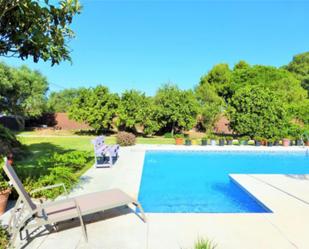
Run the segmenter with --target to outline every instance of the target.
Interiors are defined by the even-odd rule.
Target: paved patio
[[[89,242],[85,243],[82,237],[81,229],[77,220],[59,223],[59,231],[50,233],[41,228],[42,234],[38,234],[30,243],[20,242],[23,248],[40,248],[44,249],[55,248],[59,249],[82,248],[131,249],[192,249],[194,242],[199,237],[206,237],[217,243],[219,249],[268,249],[309,248],[309,238],[308,234],[309,228],[309,175],[230,175],[234,180],[257,198],[273,211],[273,213],[261,214],[217,214],[213,213],[197,214],[161,214],[147,213],[148,223],[144,223],[128,208],[120,208],[85,217]],[[98,169],[92,168],[83,176],[79,186],[70,194],[73,196],[116,187],[122,189],[132,196],[137,198],[142,171],[144,157],[146,149],[163,150],[227,150],[272,150],[288,150],[307,151],[303,148],[291,148],[286,149],[281,147],[273,148],[242,146],[216,147],[152,145],[138,145],[133,147],[121,148],[120,157],[116,165],[110,169]],[[6,221],[8,213],[0,218]]]

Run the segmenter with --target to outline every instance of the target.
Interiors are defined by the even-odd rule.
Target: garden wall
[[[73,120],[70,120],[67,113],[55,113],[55,120],[56,124],[55,127],[59,129],[66,130],[88,130],[92,128],[87,124],[82,122],[77,122]]]

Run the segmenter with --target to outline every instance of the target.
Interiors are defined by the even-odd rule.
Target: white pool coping
[[[62,231],[35,238],[26,248],[54,248],[57,244],[57,249],[84,248],[131,249],[191,249],[198,237],[207,237],[215,241],[218,245],[217,249],[237,249],[242,248],[246,249],[309,248],[309,237],[307,233],[309,227],[309,175],[295,175],[291,176],[279,175],[233,175],[232,178],[261,202],[273,211],[270,213],[260,213],[256,214],[246,213],[235,214],[217,213],[163,213],[147,213],[148,222],[144,224],[131,212],[127,213],[128,209],[118,209],[95,215],[87,218],[87,230],[89,238],[88,245],[83,241],[80,227],[71,222],[61,223]],[[71,196],[117,187],[125,191],[133,197],[137,198],[141,178],[145,152],[151,150],[180,151],[237,151],[260,152],[295,152],[306,153],[307,148],[299,147],[266,147],[244,146],[194,146],[156,145],[138,145],[131,147],[121,148],[119,160],[112,169],[100,169],[92,168],[83,175],[80,185],[72,192]]]

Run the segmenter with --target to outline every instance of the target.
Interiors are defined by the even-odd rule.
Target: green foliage
[[[136,138],[134,134],[127,132],[119,132],[117,135],[116,140],[118,145],[119,144],[121,146],[130,146],[135,145],[136,142]]]
[[[288,137],[292,138],[293,139],[301,139],[304,132],[302,128],[299,125],[295,124],[290,124],[288,128],[287,129],[287,133]]]
[[[52,65],[58,64],[63,60],[70,60],[69,51],[67,43],[74,35],[73,31],[68,27],[72,22],[74,16],[80,12],[81,8],[78,0],[62,0],[57,4],[51,4],[50,1],[28,0],[19,1],[15,0],[13,1],[0,1],[0,55],[9,56],[15,56],[24,59],[32,57],[34,62],[38,62],[40,58],[45,61],[50,60]]]
[[[230,120],[230,127],[239,134],[247,135],[252,137],[254,136],[271,137],[281,135],[281,132],[287,127],[288,121],[287,111],[282,103],[281,98],[274,92],[266,88],[262,88],[259,86],[246,86],[235,93],[230,102],[228,113]]]
[[[177,86],[173,85],[165,85],[157,91],[154,102],[156,106],[157,110],[157,116],[158,122],[162,128],[171,130],[173,135],[175,131],[179,131],[183,129],[191,129],[196,123],[196,119],[198,111],[199,106],[197,101],[193,92],[189,90],[188,91],[180,90]]]
[[[263,141],[263,137],[259,136],[254,136],[254,140],[259,142]]]
[[[306,98],[306,93],[300,85],[299,81],[293,74],[289,72],[284,69],[279,69],[275,67],[258,65],[249,66],[242,68],[238,68],[233,71],[233,78],[231,86],[231,91],[234,93],[246,86],[258,86],[262,88],[267,88],[275,92],[280,96],[281,96],[284,103],[293,103],[301,101]]]
[[[62,153],[53,153],[51,156],[45,157],[39,160],[38,163],[39,166],[50,167],[67,167],[71,168],[75,171],[81,170],[86,163],[90,161],[89,153],[88,152],[80,151],[70,151],[72,152]]]
[[[143,126],[145,134],[151,134],[158,130],[160,126],[156,122],[154,106],[151,98],[145,96],[145,94],[135,90],[129,90],[131,91],[126,91],[122,94],[120,102],[118,109],[118,120],[119,126],[127,130],[133,130],[135,133],[136,131],[135,127],[138,125]]]
[[[184,134],[176,134],[175,133],[174,138],[184,138],[185,137]]]
[[[309,52],[305,52],[294,56],[293,59],[285,68],[289,71],[295,74],[297,78],[301,80],[301,84],[303,88],[307,90],[309,97]]]
[[[226,138],[225,136],[226,140],[230,141],[234,139],[233,138],[232,136],[226,136]]]
[[[163,135],[165,139],[166,138],[173,138],[173,134],[169,132],[168,132]]]
[[[245,141],[249,141],[250,139],[250,137],[248,136],[242,136],[240,139],[240,140]]]
[[[10,189],[10,186],[8,182],[4,177],[5,174],[2,168],[0,170],[0,192],[1,192],[8,189],[9,187]],[[2,165],[3,161],[2,163],[0,159],[0,162]]]
[[[306,125],[308,125],[309,123],[309,99],[306,99],[302,101],[297,103],[293,103],[293,104],[289,106],[289,112],[293,114],[292,117],[300,121]]]
[[[117,94],[113,94],[109,92],[108,88],[103,86],[98,86],[94,88],[83,88],[79,90],[78,96],[74,99],[72,104],[69,110],[69,117],[77,121],[86,122],[98,132],[110,129],[112,126],[113,120],[116,116],[118,106],[119,102],[119,98]]]
[[[126,128],[134,128],[136,124],[141,124],[145,116],[145,110],[144,108],[147,104],[147,99],[145,95],[145,94],[135,90],[129,90],[131,91],[126,91],[122,94],[118,110],[118,115],[120,126],[122,126]]]
[[[224,105],[225,105],[223,99],[217,94],[214,86],[207,82],[201,81],[200,85],[195,89],[196,93],[197,99],[200,105],[200,109],[199,112],[200,116],[199,121],[200,121],[203,128],[207,130],[211,130],[213,127],[223,109]]]
[[[10,153],[12,153],[17,149],[21,147],[21,146],[20,142],[16,139],[16,137],[13,132],[12,132],[8,129],[4,127],[0,124],[0,159],[2,155],[3,156],[7,156]]]
[[[159,119],[160,114],[159,112],[159,108],[157,107],[154,99],[150,97],[147,98],[148,102],[147,106],[145,108],[145,114],[146,114],[142,123],[144,130],[143,129],[144,134],[148,135],[152,135],[158,131],[160,130],[161,126]]]
[[[2,226],[1,221],[0,223],[0,248],[3,249],[7,248],[9,244],[9,234],[7,230],[7,229]]]
[[[209,136],[208,134],[208,138],[211,140],[216,140],[217,138],[218,137],[214,134],[210,134]]]
[[[194,245],[194,249],[214,249],[218,246],[210,240],[208,239],[199,238],[195,243]]]
[[[47,106],[48,110],[55,112],[67,112],[72,104],[73,100],[78,96],[79,92],[80,89],[67,89],[57,92],[52,92],[49,97],[47,102]]]
[[[200,85],[209,85],[213,86],[218,95],[222,97],[226,100],[231,96],[230,90],[230,86],[232,78],[232,72],[229,68],[228,64],[217,64],[209,71],[207,75],[203,76],[200,81]]]
[[[37,182],[33,185],[37,188],[46,186],[60,183],[64,183],[64,184],[68,190],[72,189],[73,186],[78,182],[78,178],[73,172],[72,168],[60,166],[58,166],[49,169],[50,173],[44,176],[39,178]],[[56,188],[49,190],[45,190],[40,192],[34,193],[34,197],[39,197],[43,196],[47,198],[55,198],[60,195],[63,194],[63,188],[58,187],[60,188]]]
[[[37,71],[31,71],[28,67],[24,66],[17,68],[10,67],[3,63],[0,63],[0,113],[4,113],[24,116],[29,117],[39,116],[44,111],[46,99],[45,98],[45,94],[48,89],[48,84],[46,78]]]
[[[68,191],[72,189],[78,181],[78,177],[80,173],[85,167],[92,160],[92,156],[89,152],[81,151],[66,151],[62,152],[55,152],[51,154],[45,154],[41,156],[31,164],[35,164],[35,167],[31,168],[26,167],[25,165],[21,165],[17,162],[16,170],[24,185],[27,191],[31,191],[37,188],[43,187],[49,185],[53,185],[59,183],[64,183]],[[63,193],[63,188],[59,187],[60,188],[51,189],[35,193],[34,192],[34,197],[54,198]],[[35,168],[36,174],[32,172]]]

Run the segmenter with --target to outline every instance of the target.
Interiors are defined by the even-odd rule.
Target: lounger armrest
[[[38,188],[30,192],[30,194],[31,194],[42,191],[51,189],[61,187],[63,188],[66,196],[68,199],[68,193],[66,188],[64,184],[62,183],[60,183],[58,184],[45,186],[45,187]]]

